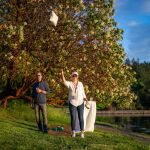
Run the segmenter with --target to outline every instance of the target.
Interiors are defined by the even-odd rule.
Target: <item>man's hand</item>
[[[43,91],[39,88],[36,88],[37,93],[41,93]]]
[[[40,93],[47,94],[47,92],[39,88],[36,88],[37,93]]]

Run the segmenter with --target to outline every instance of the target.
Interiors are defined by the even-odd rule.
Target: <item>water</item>
[[[135,132],[145,133],[150,135],[150,117],[97,117],[97,121],[101,123],[102,124],[112,126],[122,127],[121,128]]]

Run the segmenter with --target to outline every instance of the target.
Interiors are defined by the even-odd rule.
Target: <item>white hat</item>
[[[78,72],[72,72],[72,76],[75,75],[79,76],[78,75]]]

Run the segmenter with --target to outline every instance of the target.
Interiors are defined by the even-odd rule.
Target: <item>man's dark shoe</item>
[[[43,132],[43,129],[42,128],[38,128],[39,131]]]
[[[48,132],[48,130],[44,130],[43,133],[47,134]]]

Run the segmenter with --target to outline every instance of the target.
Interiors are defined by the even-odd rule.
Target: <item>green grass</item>
[[[85,133],[85,139],[82,139],[79,137],[74,138],[62,136],[54,136],[38,132],[36,127],[35,120],[34,111],[29,106],[25,104],[21,104],[16,102],[16,103],[12,104],[9,108],[5,110],[1,109],[0,112],[0,150],[6,149],[7,150],[28,150],[32,149],[39,150],[48,150],[46,149],[53,150],[53,149],[60,150],[96,150],[150,150],[150,145],[139,142],[131,138],[123,136],[120,135],[102,131],[97,129],[94,133]],[[66,113],[66,109],[61,109],[50,107],[48,107],[48,119],[49,125],[64,125],[69,124],[69,117]]]
[[[2,109],[0,111],[0,116],[1,118],[16,119],[32,122],[34,123],[35,122],[35,118],[34,109],[29,105],[27,105],[27,104],[20,100],[21,101],[15,100],[14,100],[10,102],[8,108],[6,110]],[[50,106],[47,108],[48,118],[49,125],[58,124],[62,125],[67,124],[69,124],[69,118],[67,114],[66,113],[66,109],[57,108],[51,107]]]

